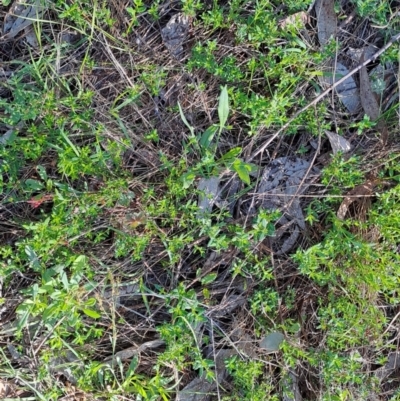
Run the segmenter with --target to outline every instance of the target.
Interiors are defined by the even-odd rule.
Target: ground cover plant
[[[155,1],[1,1],[2,18],[0,96],[0,398],[36,400],[311,400],[399,400],[400,171],[398,70],[400,2],[379,0],[338,1],[206,0]]]

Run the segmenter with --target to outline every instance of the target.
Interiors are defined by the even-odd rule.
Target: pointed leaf
[[[201,279],[201,283],[204,285],[210,284],[210,283],[214,282],[217,277],[217,273],[210,273]]]
[[[223,86],[219,99],[218,113],[219,117],[220,127],[220,131],[224,127],[228,118],[229,112],[229,100],[227,86]]]
[[[185,116],[181,107],[180,103],[178,101],[178,105],[181,118],[184,123],[188,128],[193,136],[194,133],[194,128],[190,125]]]
[[[239,159],[236,159],[232,165],[233,170],[236,172],[241,180],[248,185],[250,185],[250,176],[249,174],[252,169],[251,165],[244,162]]]
[[[202,146],[204,148],[208,148],[210,145],[217,131],[218,127],[216,126],[210,126],[202,135],[200,141],[199,140],[200,146]]]
[[[242,149],[243,148],[237,147],[230,150],[221,157],[218,161],[220,163],[230,163],[241,153]]]
[[[25,248],[25,252],[28,257],[29,260],[32,268],[34,269],[38,269],[41,267],[39,259],[36,253],[33,248],[29,245],[26,245]]]
[[[101,315],[97,312],[93,310],[89,309],[82,309],[83,313],[90,317],[94,319],[97,319],[101,317]]]

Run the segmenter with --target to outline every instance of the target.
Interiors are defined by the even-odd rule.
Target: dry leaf
[[[393,352],[389,354],[387,362],[384,366],[380,368],[375,371],[375,375],[382,381],[383,380],[395,372],[395,371],[400,369],[400,352]]]
[[[309,22],[309,16],[306,12],[302,11],[304,12],[299,12],[289,16],[283,19],[278,23],[281,28],[285,28],[286,26],[295,24],[299,21],[304,25]]]
[[[337,217],[342,220],[344,220],[349,208],[351,204],[364,198],[372,196],[374,187],[376,182],[370,180],[365,183],[357,186],[350,191],[345,198],[341,204],[337,212]]]
[[[25,39],[28,44],[33,48],[37,48],[39,47],[39,43],[37,39],[36,33],[32,26],[28,26],[30,27],[25,28]]]
[[[298,382],[299,381],[298,376],[292,373],[292,372],[288,372],[283,375],[281,382],[284,390],[283,393],[283,401],[302,401],[303,399],[299,389]]]
[[[340,100],[351,114],[355,114],[358,113],[360,105],[360,96],[358,88],[354,78],[350,75],[344,82],[337,86],[336,92]],[[331,77],[323,77],[322,81],[330,85],[332,85],[350,72],[343,64],[338,62],[335,66],[334,75]]]
[[[374,121],[378,119],[380,115],[380,108],[376,98],[372,90],[371,85],[370,78],[367,71],[366,67],[360,68],[360,91],[361,103],[364,110],[365,114],[369,116],[372,121]],[[386,143],[388,138],[388,132],[386,124],[382,119],[377,123],[376,128],[381,134],[381,138],[384,143]],[[360,60],[361,64],[364,61],[365,55],[363,54]]]
[[[177,59],[181,59],[183,54],[183,45],[187,37],[189,32],[190,22],[190,17],[187,16],[181,13],[178,13],[173,16],[162,30],[162,38],[164,43],[172,55]]]
[[[369,58],[373,56],[379,49],[379,48],[373,45],[369,45],[361,48],[355,48],[349,47],[348,51],[347,52],[348,56],[352,58],[355,62],[359,62],[364,53],[364,57]]]
[[[330,142],[333,152],[334,155],[340,152],[346,153],[347,152],[351,149],[351,144],[346,139],[339,135],[333,132],[326,130],[325,131],[325,132]]]
[[[17,395],[17,393],[15,385],[10,381],[6,381],[2,379],[0,379],[0,399],[12,398]]]
[[[372,91],[368,73],[366,67],[362,67],[360,71],[360,89],[361,103],[364,110],[367,115],[374,121],[379,117],[380,113],[379,106],[377,101]],[[362,57],[360,62],[364,62],[364,57]]]
[[[200,179],[198,185],[197,189],[203,193],[199,195],[198,207],[199,205],[199,210],[198,217],[211,212],[214,204],[219,200],[219,196],[220,188],[219,189],[220,177],[213,177]]]
[[[3,35],[1,39],[6,40],[14,38],[17,34],[37,21],[42,17],[43,13],[47,10],[48,6],[46,6],[44,1],[36,0],[19,0],[14,2],[14,3],[5,17],[3,28]]]
[[[337,17],[334,8],[334,0],[317,0],[315,4],[315,9],[317,18],[317,22],[318,36],[321,47],[328,43],[331,37],[335,37],[336,33],[337,25]]]

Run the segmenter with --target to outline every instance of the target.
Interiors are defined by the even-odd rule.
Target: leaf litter
[[[353,77],[349,76],[345,81],[338,85],[335,91],[339,99],[351,114],[357,114],[359,111],[361,102],[359,90],[355,81]],[[322,82],[326,85],[332,85],[338,81],[343,77],[349,73],[348,68],[343,64],[339,62],[335,63],[332,60],[330,68],[326,69],[325,75],[322,79]]]
[[[370,78],[365,66],[360,71],[360,87],[361,103],[366,115],[373,121],[376,121],[380,116],[380,108],[376,98],[372,90],[371,85]],[[376,128],[380,133],[382,142],[386,145],[388,138],[388,130],[386,124],[384,120],[379,120],[377,123]],[[360,62],[363,62],[365,57],[365,51],[361,57]]]
[[[327,130],[324,131],[328,138],[330,142],[334,156],[336,153],[341,152],[345,153],[351,150],[351,143],[341,136],[337,134]]]
[[[167,24],[162,30],[162,36],[164,43],[170,52],[173,57],[179,60],[184,57],[184,50],[183,45],[187,39],[190,26],[190,17],[182,13],[178,13],[173,15]]]
[[[322,47],[326,45],[330,40],[336,36],[337,26],[337,16],[334,7],[334,0],[317,0],[314,6],[317,19],[317,25],[319,42]]]
[[[44,13],[48,8],[47,2],[40,0],[16,0],[13,4],[9,11],[5,17],[3,27],[3,35],[0,40],[8,40],[12,39],[22,31],[31,26],[35,22],[39,21],[42,17]]]

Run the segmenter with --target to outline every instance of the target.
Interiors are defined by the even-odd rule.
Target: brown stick
[[[305,106],[299,110],[270,138],[258,149],[254,153],[248,157],[246,161],[249,162],[255,158],[259,154],[263,152],[269,146],[271,142],[277,138],[279,134],[286,130],[295,119],[301,114],[308,109],[316,104],[321,100],[335,88],[368,64],[373,61],[382,54],[394,43],[400,39],[400,33],[391,38],[387,44],[379,50],[366,60],[360,64],[340,79],[333,84],[327,89]],[[263,128],[262,126],[259,130],[259,133]]]

